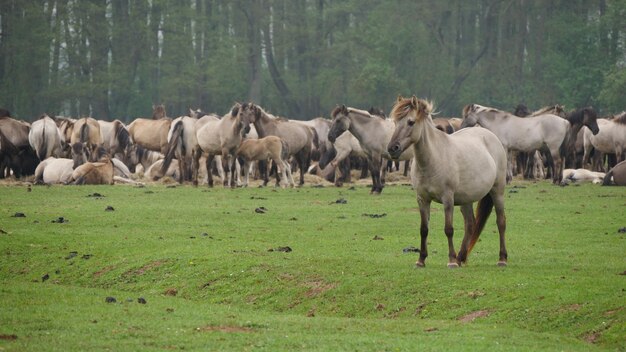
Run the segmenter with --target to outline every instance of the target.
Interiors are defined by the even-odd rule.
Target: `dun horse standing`
[[[504,208],[504,192],[506,181],[507,156],[502,144],[492,132],[484,128],[464,129],[449,135],[436,128],[431,116],[432,103],[413,97],[409,99],[399,97],[389,116],[396,121],[396,129],[388,145],[389,154],[397,159],[405,149],[412,147],[414,152],[412,175],[417,181],[415,186],[421,219],[420,235],[421,239],[420,257],[415,265],[422,268],[428,255],[427,246],[427,238],[429,230],[430,208],[432,201],[443,204],[445,217],[445,231],[448,241],[449,252],[448,267],[454,268],[465,262],[468,255],[477,241],[491,211],[495,206],[500,241],[499,266],[505,266],[507,261],[507,253],[505,245],[505,234],[506,222]],[[465,234],[457,257],[453,243],[453,214],[455,205],[459,205],[464,218]],[[472,204],[477,201],[478,205],[474,216]]]

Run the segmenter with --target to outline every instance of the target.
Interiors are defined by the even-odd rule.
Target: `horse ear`
[[[347,115],[348,114],[348,110],[346,106],[344,105],[346,104],[342,104],[341,108],[341,112],[342,114]]]
[[[237,104],[231,109],[231,116],[237,116],[239,112],[240,108],[240,106],[241,105]]]
[[[419,102],[416,96],[414,94],[411,98],[411,105],[415,108],[421,111]]]
[[[403,99],[402,95],[398,95],[396,102],[401,102],[404,98]]]

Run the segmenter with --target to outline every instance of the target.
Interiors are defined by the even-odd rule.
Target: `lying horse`
[[[464,262],[477,241],[494,206],[497,217],[496,221],[500,238],[499,267],[507,264],[507,254],[505,243],[505,234],[506,222],[504,208],[504,193],[506,182],[507,160],[506,152],[496,135],[488,130],[480,127],[461,130],[449,136],[435,127],[431,115],[433,108],[431,103],[414,97],[407,99],[399,97],[391,112],[390,116],[396,123],[395,131],[388,145],[389,154],[397,159],[404,150],[411,148],[414,152],[412,174],[417,181],[415,185],[421,220],[420,234],[421,240],[420,256],[416,265],[423,268],[428,255],[427,246],[431,201],[443,204],[445,223],[444,231],[448,240],[448,267],[457,267]],[[464,218],[465,235],[457,257],[453,243],[453,214],[455,205],[459,205]],[[474,217],[472,204],[477,201],[478,205]]]
[[[585,169],[565,169],[563,172],[563,178],[562,185],[566,185],[570,183],[581,183],[590,182],[596,184],[602,183],[605,177],[605,173],[601,172],[596,172]]]
[[[89,184],[94,185],[107,184],[112,185],[114,182],[114,170],[113,163],[109,156],[100,159],[96,162],[88,162],[80,166],[74,170],[70,179],[69,182],[78,185],[82,185]]]
[[[610,185],[612,184],[620,186],[626,186],[626,161],[619,162],[617,165],[607,172],[602,184],[605,185]]]

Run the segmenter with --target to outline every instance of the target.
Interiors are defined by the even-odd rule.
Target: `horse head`
[[[464,107],[462,113],[463,120],[461,125],[461,129],[466,127],[470,127],[475,126],[478,122],[478,116],[477,112],[479,111],[480,107],[480,105],[474,104],[469,104]]]
[[[243,121],[243,123],[248,125],[255,122],[261,118],[262,112],[260,107],[253,103],[244,103],[238,108],[234,106],[232,112],[237,112],[237,116]]]
[[[153,110],[152,119],[156,120],[161,119],[166,117],[166,113],[165,106],[162,104],[158,104],[160,105],[153,105]]]
[[[71,145],[71,153],[74,164],[73,165],[73,169],[74,169],[88,161],[88,152],[87,148],[85,148],[84,144],[80,142],[78,142]]]
[[[592,131],[593,135],[597,135],[599,132],[599,128],[597,122],[597,115],[595,111],[592,107],[586,107],[582,109],[583,115],[583,119],[582,123],[586,126]]]
[[[419,141],[427,120],[433,120],[430,116],[434,106],[428,101],[414,97],[406,98],[399,97],[396,103],[393,107],[390,114],[390,118],[396,123],[396,127],[387,148],[388,152],[392,158],[396,159],[411,145]]]
[[[350,123],[349,112],[348,108],[344,105],[336,107],[331,113],[332,121],[329,129],[328,136],[328,140],[332,143],[334,143],[337,137],[350,128]]]

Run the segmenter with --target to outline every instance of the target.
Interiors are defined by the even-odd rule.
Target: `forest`
[[[119,119],[125,122],[151,115],[153,104],[164,104],[170,117],[187,114],[189,108],[224,114],[236,102],[252,101],[281,116],[302,120],[327,115],[338,103],[365,109],[374,106],[388,111],[398,95],[414,95],[432,100],[441,116],[459,116],[464,105],[476,103],[511,111],[521,102],[531,109],[558,103],[569,109],[592,105],[602,116],[626,109],[626,0],[567,0],[541,1],[519,0],[65,0],[1,0],[0,5],[0,105],[22,120],[33,121],[43,113],[75,117],[88,116],[106,120]]]

